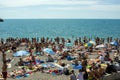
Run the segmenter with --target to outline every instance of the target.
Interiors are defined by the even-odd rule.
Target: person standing
[[[4,80],[7,80],[7,63],[5,61],[2,67],[2,73]]]
[[[74,72],[74,70],[71,71],[70,80],[77,80],[76,76]]]
[[[104,61],[104,56],[102,54],[99,56],[99,60],[101,61],[102,64]]]
[[[88,80],[88,74],[85,68],[83,75],[84,80]]]
[[[7,80],[7,64],[6,59],[6,55],[3,50],[2,52],[3,56],[2,54],[3,60],[3,64],[2,69],[2,73],[4,80]]]
[[[81,70],[80,68],[79,73],[77,77],[77,80],[84,80],[83,75],[82,68]]]

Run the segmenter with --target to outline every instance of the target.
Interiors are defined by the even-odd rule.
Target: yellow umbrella
[[[95,43],[94,41],[90,41],[83,46],[88,47],[89,47],[96,44]]]

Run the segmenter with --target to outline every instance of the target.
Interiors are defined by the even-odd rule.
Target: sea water
[[[85,36],[90,38],[99,37],[104,37],[102,38],[109,37],[120,38],[120,19],[5,19],[4,22],[0,22],[0,38],[5,38],[12,37],[16,38],[16,37],[20,38],[27,37],[25,38],[40,37],[48,37],[53,38],[59,36],[57,37],[70,38],[83,37]]]

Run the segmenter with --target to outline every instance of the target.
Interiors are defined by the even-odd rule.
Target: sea
[[[91,38],[99,37],[103,38],[110,37],[116,38],[120,38],[120,19],[5,19],[4,22],[0,22],[0,38],[4,38],[5,39],[10,37],[19,38],[31,38],[35,37],[37,38],[46,37],[53,38],[57,37],[70,38],[75,39],[73,38],[83,37],[85,36]]]

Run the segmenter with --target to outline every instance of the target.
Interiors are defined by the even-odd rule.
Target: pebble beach
[[[31,72],[33,73],[26,77],[17,78],[13,78],[9,76],[8,76],[7,80],[19,80],[17,79],[22,80],[69,80],[70,75],[66,75],[62,74],[59,75],[55,74],[53,75],[52,73],[37,71],[33,72]],[[27,50],[28,47],[25,46],[27,45],[22,45],[22,47],[20,42],[19,44],[21,45],[19,45],[17,46],[15,52],[11,51],[8,51],[8,50],[5,52],[6,56],[7,59],[11,59],[10,64],[11,64],[9,68],[7,69],[8,73],[9,73],[14,70],[18,70],[21,69],[21,66],[16,66],[16,65],[19,61],[20,58],[24,59],[25,58],[28,56],[14,57],[13,54],[18,51],[25,50]],[[100,51],[104,51],[105,48],[101,49],[98,51],[98,48],[96,51],[95,48],[92,52],[90,51],[85,51],[92,45],[83,45],[82,48],[85,48],[80,52],[82,53],[83,51],[84,55],[86,52],[87,56],[88,63],[89,61],[90,60],[95,59],[99,56],[101,55],[97,53]],[[69,60],[66,59],[68,58],[63,58],[65,59],[61,59],[63,63],[64,62],[66,64],[67,64],[71,65],[73,60],[69,61]],[[71,50],[80,45],[81,44],[77,44],[77,42],[75,43],[71,46],[69,46],[68,49]],[[47,57],[45,54],[43,55],[37,55],[37,56],[38,58],[45,61]],[[112,52],[108,53],[110,54],[110,59],[114,60],[114,55],[113,57],[114,53]],[[39,43],[35,41],[37,40],[34,40],[33,38],[33,44],[28,45],[30,43],[26,43],[26,40],[25,43],[29,46],[32,45],[34,45],[34,43]],[[0,55],[0,60],[1,68],[2,68],[2,52]],[[32,48],[30,48],[32,51],[33,56],[36,56],[34,53],[36,50]],[[76,76],[78,73],[78,69],[74,69],[75,71]],[[58,65],[57,67],[56,66],[53,68],[50,69],[58,69]],[[69,39],[64,42],[66,43],[70,42],[70,41]],[[73,53],[75,54],[71,56],[74,56],[79,53]],[[78,52],[79,52],[79,49],[75,50]],[[71,68],[67,68],[69,69],[73,69],[74,68],[69,67]],[[85,44],[89,42],[89,41],[85,43]],[[67,48],[67,47],[63,47],[63,48]],[[57,50],[56,53],[54,54],[57,54]],[[1,72],[2,70],[2,69],[0,69]],[[46,62],[45,62],[45,63],[49,64]],[[24,38],[23,41],[25,40]],[[94,48],[96,45],[95,43],[95,45]],[[17,41],[19,42],[19,40]],[[113,50],[112,48],[111,50]],[[54,61],[53,63],[55,63]],[[47,71],[46,69],[45,71]]]

